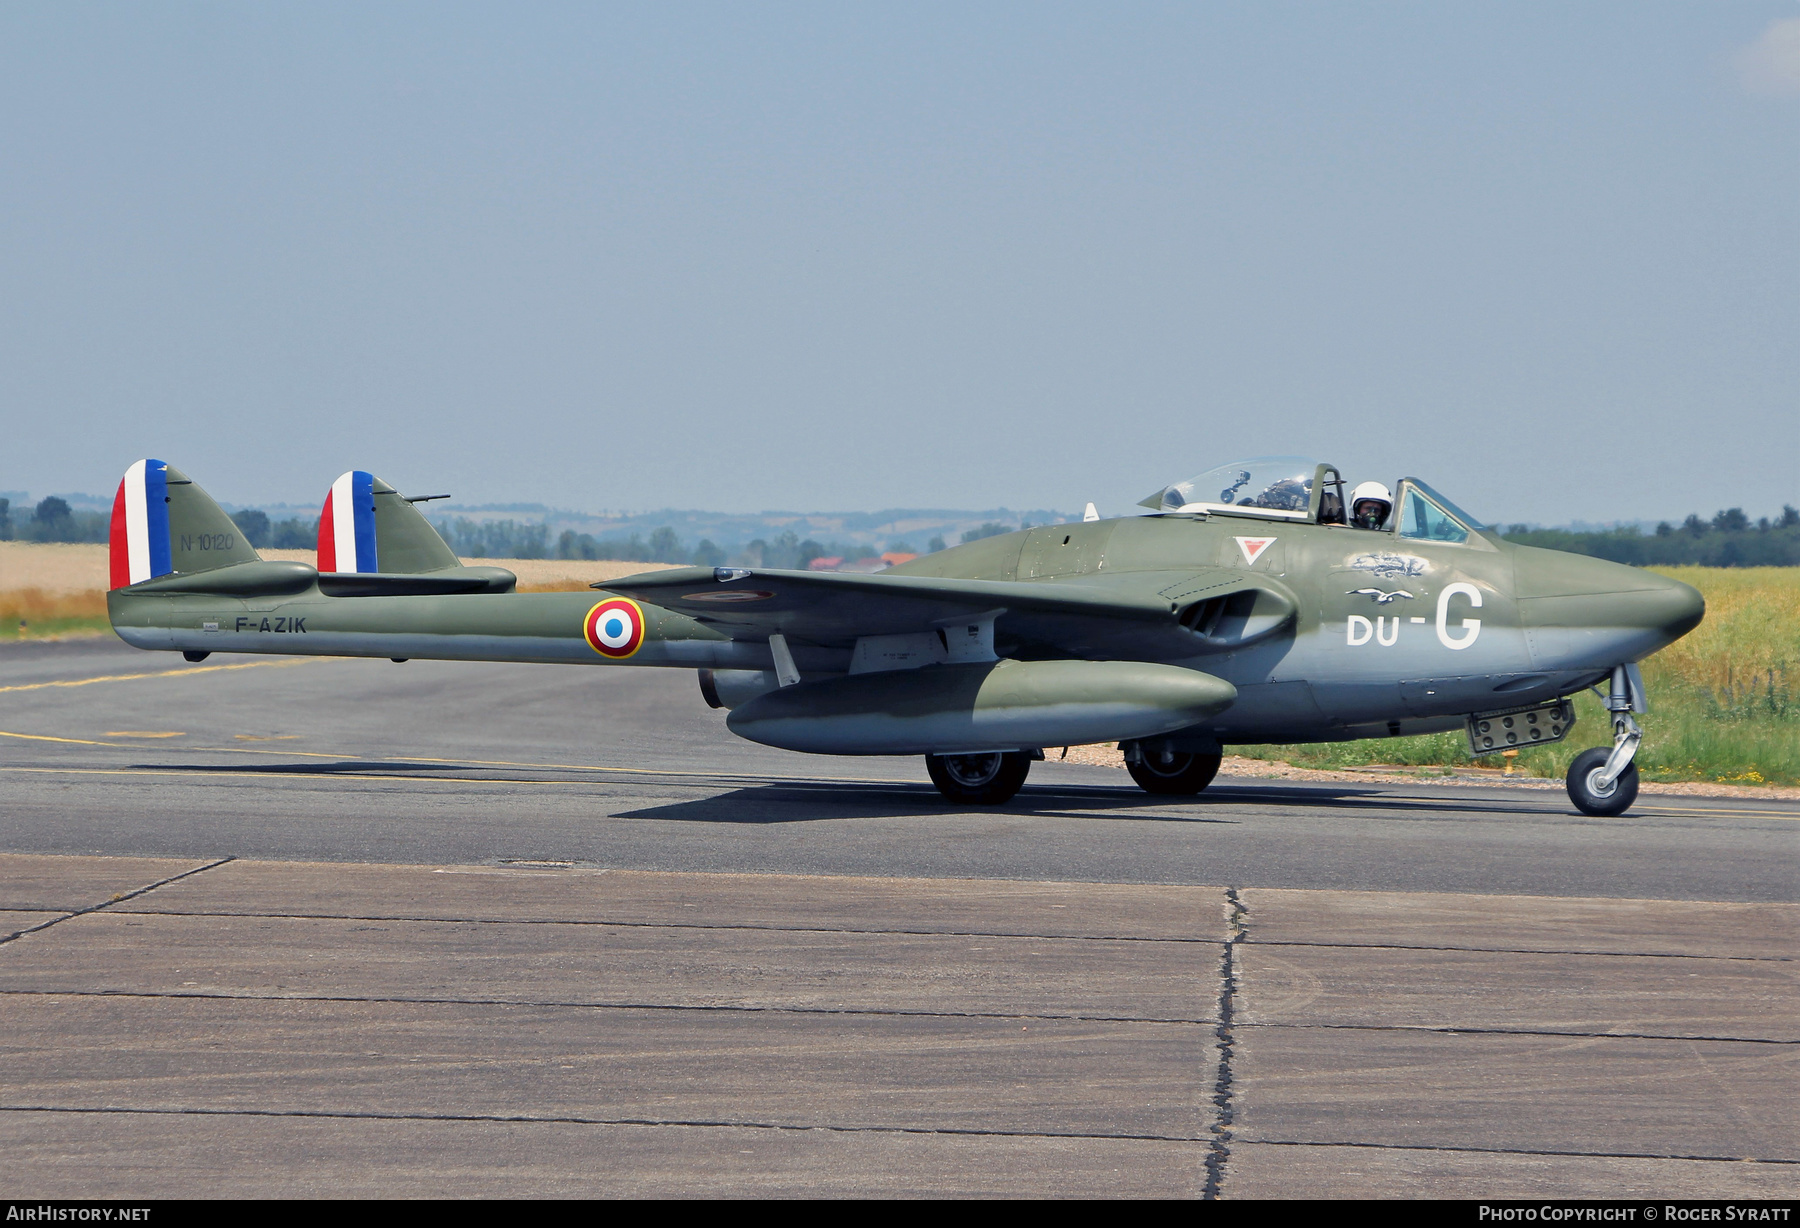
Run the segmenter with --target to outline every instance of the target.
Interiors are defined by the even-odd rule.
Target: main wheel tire
[[[1635,763],[1629,764],[1612,783],[1611,788],[1601,791],[1596,780],[1610,756],[1610,748],[1600,747],[1584,751],[1575,758],[1567,774],[1566,785],[1570,798],[1578,810],[1590,816],[1609,817],[1623,813],[1636,799],[1639,787],[1639,776]]]
[[[932,781],[945,798],[960,803],[980,805],[1000,805],[1011,799],[1023,785],[1030,768],[1030,758],[1025,752],[990,752],[981,754],[957,755],[926,755],[926,766]]]
[[[1166,758],[1153,752],[1144,752],[1138,760],[1127,764],[1130,774],[1140,787],[1151,794],[1190,796],[1198,794],[1214,779],[1222,762],[1222,754],[1208,754],[1169,752]]]

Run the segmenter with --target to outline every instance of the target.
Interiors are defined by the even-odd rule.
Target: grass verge
[[[110,634],[105,594],[99,592],[47,593],[39,588],[0,591],[0,640],[42,639],[78,635]]]

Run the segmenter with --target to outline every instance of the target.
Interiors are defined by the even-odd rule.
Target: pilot
[[[1364,529],[1378,530],[1384,527],[1392,508],[1392,498],[1387,486],[1377,481],[1366,481],[1354,488],[1351,497],[1351,522],[1353,526]]]
[[[1249,505],[1281,510],[1306,511],[1310,500],[1310,483],[1294,477],[1277,480],[1268,486],[1260,497],[1253,500],[1240,500],[1240,506]]]

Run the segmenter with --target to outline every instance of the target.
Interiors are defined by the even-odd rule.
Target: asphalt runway
[[[1223,779],[1198,799],[1169,804],[1149,797],[1115,769],[1038,763],[1018,800],[999,811],[957,811],[930,787],[919,759],[810,757],[757,746],[731,736],[686,671],[214,656],[200,665],[99,640],[0,648],[0,774],[5,780],[5,848],[12,851],[432,863],[543,859],[638,869],[1028,879],[1742,901],[1800,900],[1795,861],[1800,803],[1646,797],[1625,817],[1593,820],[1575,812],[1560,788],[1365,784],[1345,785]]]
[[[1560,789],[1222,782],[1190,802],[1156,803],[1115,770],[1041,763],[1013,806],[965,813],[939,799],[916,760],[824,760],[735,740],[686,674],[624,669],[214,658],[201,665],[97,641],[0,647],[0,1141],[16,1197],[244,1195],[968,1195],[1793,1197],[1800,1192],[1798,804],[1653,798],[1616,820],[1579,817]]]

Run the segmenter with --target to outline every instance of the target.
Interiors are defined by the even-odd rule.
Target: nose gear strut
[[[1614,738],[1612,748],[1593,748],[1578,755],[1569,768],[1566,784],[1571,800],[1581,812],[1596,816],[1619,815],[1634,802],[1638,791],[1638,775],[1634,762],[1643,734],[1632,715],[1633,711],[1647,711],[1648,705],[1642,678],[1635,664],[1615,666],[1604,702],[1611,713]]]

